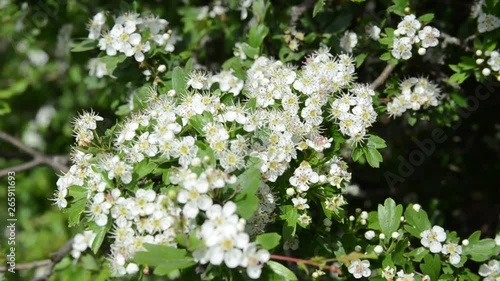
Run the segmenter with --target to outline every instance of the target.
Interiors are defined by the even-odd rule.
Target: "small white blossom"
[[[446,240],[446,234],[443,228],[439,226],[435,225],[431,229],[423,231],[420,235],[422,237],[421,242],[421,244],[425,247],[429,248],[432,253],[437,253],[441,252],[442,248],[442,244],[440,244]]]
[[[363,277],[369,277],[371,274],[370,266],[370,262],[367,260],[354,260],[356,261],[352,261],[348,268],[349,273],[350,273],[357,279],[359,279]]]

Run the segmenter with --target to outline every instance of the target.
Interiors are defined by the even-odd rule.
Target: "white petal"
[[[232,268],[238,267],[240,263],[242,258],[242,254],[241,250],[235,249],[233,249],[225,253],[224,257],[224,261],[227,267]]]
[[[199,209],[204,211],[208,209],[213,203],[212,199],[208,196],[206,195],[202,195],[197,201]]]
[[[183,212],[183,214],[188,218],[195,218],[199,211],[199,210],[195,202],[191,201],[184,205]]]
[[[222,248],[218,247],[213,247],[209,249],[210,263],[214,265],[220,265],[222,262],[224,258],[224,252]]]
[[[135,34],[131,34],[128,41],[133,45],[138,45],[141,41],[141,35],[137,33],[133,33]]]
[[[442,247],[441,243],[433,241],[433,242],[430,243],[430,247],[429,248],[432,253],[437,253],[441,252]]]

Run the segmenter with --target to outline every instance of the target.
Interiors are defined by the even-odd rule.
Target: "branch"
[[[301,4],[293,6],[292,5],[291,11],[290,26],[295,26],[297,22],[300,17],[306,10],[314,5],[315,1],[316,0],[304,0]],[[320,1],[324,1],[322,0],[317,0]]]
[[[388,63],[382,72],[370,86],[374,90],[380,86],[385,83],[389,76],[395,68],[395,65]]]
[[[52,262],[50,259],[47,259],[43,260],[26,263],[20,264],[16,264],[16,270],[27,270],[38,267],[43,267],[48,265]],[[0,272],[4,272],[8,270],[7,266],[1,266],[0,268]]]
[[[0,139],[5,141],[9,143],[23,151],[33,157],[33,160],[27,163],[16,166],[11,168],[5,169],[0,171],[0,178],[5,176],[9,171],[22,171],[38,166],[36,165],[44,164],[49,166],[57,172],[66,172],[70,169],[68,167],[58,162],[56,157],[43,154],[24,144],[16,138],[0,130]]]
[[[34,278],[33,281],[48,281],[53,272],[55,265],[59,262],[72,250],[73,238],[69,240],[58,250],[58,251],[53,254],[52,255],[50,259],[50,263],[47,264],[48,267],[46,271],[43,275]]]
[[[300,259],[291,257],[276,255],[271,255],[270,258],[274,260],[278,260],[296,263],[297,264],[303,264],[310,265],[316,267],[320,269],[325,269],[338,274],[342,274],[342,272],[340,268],[334,265],[329,266],[325,264],[322,264],[309,260]]]

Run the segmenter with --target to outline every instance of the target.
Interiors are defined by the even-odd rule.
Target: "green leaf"
[[[441,262],[439,256],[440,255],[426,255],[424,259],[424,263],[420,264],[420,268],[424,274],[428,275],[430,276],[430,280],[438,280],[441,270]]]
[[[69,207],[64,209],[64,213],[68,214],[68,225],[71,227],[76,225],[79,224],[81,215],[84,211],[86,207],[87,200],[83,199],[81,199],[75,201],[71,203]]]
[[[206,133],[202,130],[209,122],[213,121],[213,117],[210,112],[204,112],[203,115],[197,114],[191,117],[188,122],[197,132],[198,133],[203,136]]]
[[[299,216],[297,210],[297,209],[290,205],[286,205],[280,207],[282,214],[280,218],[286,221],[283,225],[283,231],[282,229],[283,239],[285,240],[289,240],[293,238],[294,237],[297,225],[297,221]]]
[[[279,245],[281,238],[281,236],[277,233],[273,232],[271,233],[265,233],[257,236],[256,238],[256,242],[261,245],[264,249],[270,250],[274,248]]]
[[[268,261],[266,264],[273,272],[282,277],[287,281],[298,281],[298,280],[295,274],[289,269],[283,265],[277,262],[273,261]]]
[[[186,82],[187,84],[186,78],[186,74],[182,68],[178,66],[176,67],[175,67],[172,73],[172,88],[178,93],[183,93],[186,88]]]
[[[392,57],[390,52],[386,52],[384,53],[380,56],[381,61],[382,60],[383,61],[387,61],[391,59]]]
[[[419,17],[418,18],[419,21],[424,23],[428,23],[428,22],[432,21],[433,17],[434,19],[434,14],[432,13],[427,13],[429,14],[425,14]]]
[[[463,250],[462,254],[465,255],[470,256],[470,259],[477,262],[482,262],[486,261],[496,254],[500,250],[500,246],[496,246],[495,240],[491,239],[483,239],[478,241],[474,241],[475,239],[471,240],[473,241],[469,240],[469,244],[467,246],[463,246]]]
[[[407,256],[413,258],[412,260],[416,262],[420,262],[429,252],[429,250],[423,247],[420,247],[413,250],[405,256]]]
[[[270,1],[258,0],[254,0],[252,6],[252,10],[257,22],[257,23],[262,22],[263,22],[268,8],[271,6]]]
[[[317,0],[313,10],[313,18],[316,17],[317,14],[323,10],[324,6],[324,0]]]
[[[256,194],[260,186],[261,180],[261,176],[260,171],[257,167],[259,162],[257,162],[247,168],[243,173],[239,175],[237,180],[236,185],[239,190],[239,194],[236,196],[234,201],[238,207],[237,211],[240,216],[246,219],[248,219],[253,216],[253,215],[258,208],[259,200]]]
[[[97,42],[96,40],[88,39],[84,39],[82,40],[71,42],[71,52],[82,52],[95,49],[97,46]]]
[[[418,212],[413,209],[413,205],[409,205],[406,209],[404,214],[407,225],[404,226],[405,230],[406,230],[415,237],[421,239],[420,235],[423,231],[431,229],[431,224],[428,217],[426,212],[423,210],[419,210]]]
[[[125,55],[121,54],[120,55],[114,56],[110,56],[100,57],[99,60],[105,64],[107,69],[108,73],[113,73],[119,64],[125,61],[127,58]]]
[[[352,150],[352,154],[351,156],[353,160],[354,161],[358,161],[363,155],[363,149],[360,147],[356,147]]]
[[[400,219],[403,212],[403,209],[401,205],[397,205],[392,198],[385,199],[385,201],[383,206],[379,204],[378,209],[378,217],[379,223],[381,230],[386,236],[386,237],[390,237],[392,233],[398,230],[400,223]]]
[[[250,46],[250,45],[246,43],[242,43],[241,46],[243,51],[247,56],[248,57],[254,59],[259,53],[259,48]]]
[[[383,162],[383,158],[382,156],[376,148],[370,147],[363,147],[363,151],[367,161],[371,167],[378,168],[380,163]]]
[[[135,169],[134,169],[138,176],[138,180],[139,179],[151,173],[157,166],[155,163],[144,160],[135,166]]]
[[[96,235],[93,241],[91,248],[94,254],[98,254],[97,253],[101,246],[104,240],[106,235],[109,231],[112,225],[112,221],[113,220],[109,219],[107,225],[102,227],[94,224],[89,227],[92,231],[93,230]]]
[[[355,57],[356,64],[356,68],[359,68],[363,63],[368,55],[367,53],[362,53],[360,54]]]
[[[11,111],[10,105],[7,103],[3,101],[0,101],[0,115],[2,115],[9,114]]]
[[[385,140],[375,135],[370,135],[368,139],[368,141],[367,146],[372,147],[378,149],[384,148],[387,147]]]
[[[455,73],[449,78],[449,82],[452,83],[456,83],[460,84],[464,82],[470,75],[469,73]]]
[[[255,25],[250,29],[249,34],[249,45],[255,48],[259,48],[261,46],[264,39],[267,35],[269,32],[269,28],[262,24],[258,24],[260,25]]]
[[[166,246],[158,245],[145,244],[144,246],[148,251],[141,251],[136,253],[134,257],[134,262],[143,265],[155,266],[154,275],[165,275],[176,270],[178,270],[190,267],[196,264],[192,257],[188,256],[186,250]]]
[[[460,66],[459,68],[458,65],[449,65],[450,69],[451,69],[455,72],[461,72]]]

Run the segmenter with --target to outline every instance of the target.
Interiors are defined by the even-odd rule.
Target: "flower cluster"
[[[446,241],[447,236],[443,228],[439,226],[435,225],[431,229],[423,231],[420,236],[421,236],[421,243],[424,247],[428,248],[433,253],[441,253],[445,255],[449,255],[449,262],[455,265],[460,263],[461,259],[462,250],[462,246],[455,243],[450,242],[443,245],[442,243]]]
[[[477,18],[477,28],[480,33],[484,33],[492,31],[500,27],[500,19],[496,16],[492,14],[486,13],[486,12],[482,10],[486,3],[486,1],[477,1],[472,7],[472,17]]]
[[[407,60],[412,57],[412,45],[420,46],[417,52],[421,55],[425,54],[427,48],[437,46],[439,42],[438,39],[440,35],[440,31],[434,27],[426,26],[421,29],[422,23],[417,19],[415,15],[411,14],[404,17],[402,21],[398,24],[398,28],[394,32],[394,40],[391,53],[394,58],[399,59]]]
[[[425,78],[409,78],[400,83],[401,94],[397,96],[387,104],[387,111],[389,115],[394,117],[401,116],[406,111],[410,109],[415,110],[419,110],[422,108],[427,108],[431,106],[438,106],[440,99],[440,90],[436,85]]]
[[[174,50],[175,36],[172,36],[172,31],[167,29],[168,22],[154,15],[150,15],[143,17],[136,13],[131,12],[123,14],[114,19],[114,24],[110,30],[106,30],[106,18],[105,13],[99,12],[93,17],[88,26],[89,32],[88,39],[98,40],[98,46],[101,50],[106,51],[107,56],[114,56],[119,53],[123,53],[128,57],[134,56],[136,61],[141,62],[145,60],[145,54],[151,50],[151,45],[155,44],[159,47],[163,47],[166,51],[170,52]]]
[[[104,120],[92,112],[82,114],[74,122],[77,141],[71,169],[58,180],[55,202],[61,208],[66,208],[68,194],[78,194],[77,199],[85,200],[84,210],[92,230],[103,228],[111,229],[111,253],[109,260],[114,275],[135,274],[139,266],[132,261],[137,252],[146,250],[144,243],[178,247],[175,237],[180,234],[199,239],[202,246],[191,250],[195,260],[201,264],[224,265],[229,268],[244,267],[251,278],[259,278],[263,264],[270,259],[269,251],[258,249],[252,239],[265,231],[265,227],[276,220],[276,194],[281,191],[275,182],[287,171],[292,172],[285,180],[291,185],[286,191],[294,207],[301,212],[297,217],[297,223],[304,228],[313,220],[307,211],[314,202],[308,192],[312,188],[322,193],[326,186],[329,191],[323,202],[327,212],[338,213],[346,202],[341,194],[344,184],[352,178],[343,159],[328,154],[334,140],[321,129],[327,122],[332,121],[339,126],[338,130],[358,143],[362,140],[376,117],[371,100],[374,93],[368,86],[353,83],[355,72],[353,59],[347,55],[333,56],[324,48],[311,55],[300,71],[278,61],[264,57],[257,58],[248,71],[245,82],[236,77],[231,70],[209,75],[201,71],[193,71],[186,76],[186,88],[169,91],[162,95],[153,87],[144,101],[144,107],[133,113],[101,137],[96,135],[96,121]],[[244,219],[237,204],[230,201],[242,184],[237,178],[250,167],[260,174],[255,194],[258,199],[255,212]],[[298,248],[293,239],[284,243],[284,247]],[[331,120],[326,115],[328,105],[331,109]],[[300,166],[295,159],[302,159]],[[76,248],[84,250],[83,244]]]
[[[295,27],[290,27],[285,30],[285,34],[283,36],[285,42],[291,50],[295,52],[299,49],[300,44],[304,39],[305,36],[303,32],[297,31]]]
[[[476,50],[475,54],[477,58],[476,60],[476,64],[482,68],[481,74],[485,76],[485,77],[490,75],[493,73],[496,77],[498,81],[500,78],[500,54],[498,50],[492,51],[486,51],[484,52],[480,50]]]

